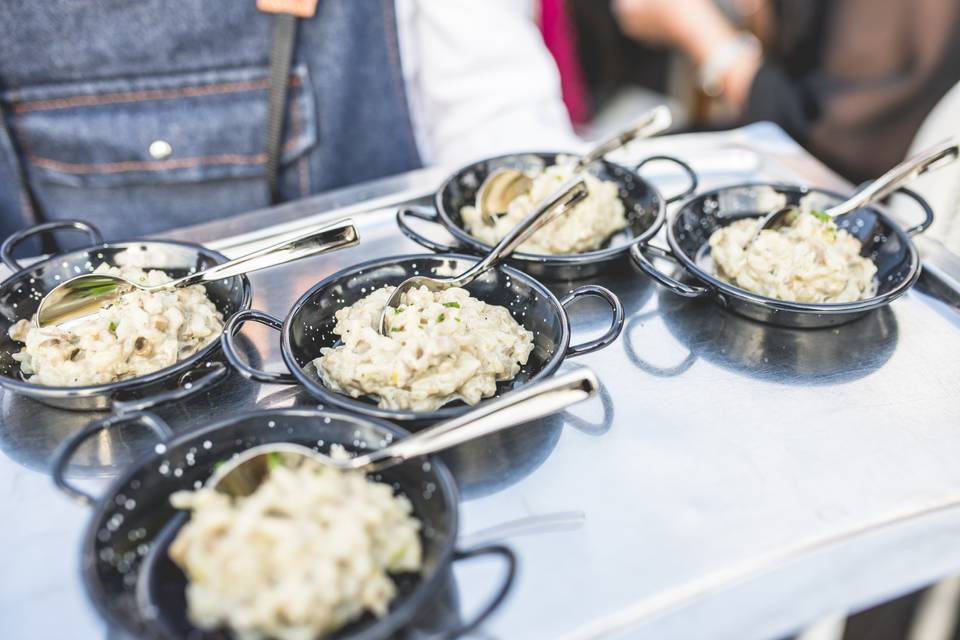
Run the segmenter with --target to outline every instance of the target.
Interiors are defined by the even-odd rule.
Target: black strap
[[[287,107],[290,72],[296,39],[297,17],[289,14],[282,13],[276,15],[274,19],[269,77],[269,98],[266,145],[266,174],[268,193],[272,205],[279,201],[279,192],[278,177],[280,161],[282,136]]]

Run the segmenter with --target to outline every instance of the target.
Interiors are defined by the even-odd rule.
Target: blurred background
[[[881,174],[906,156],[960,132],[960,2],[953,0],[556,0],[539,0],[541,29],[562,73],[564,99],[578,133],[594,139],[623,126],[638,110],[666,101],[682,129],[693,131],[722,129],[757,121],[774,121],[830,168],[857,184]],[[951,168],[952,175],[938,181],[922,178],[917,189],[930,199],[939,216],[952,220],[960,207],[960,171]],[[942,220],[933,231],[956,252],[960,251],[960,227]]]
[[[877,176],[912,152],[957,133],[960,72],[960,0],[344,0],[177,0],[174,12],[164,0],[14,1],[0,15],[0,235],[50,219],[82,218],[98,225],[108,236],[156,233],[430,165],[456,166],[477,158],[519,149],[574,149],[635,119],[642,110],[664,102],[672,107],[678,131],[705,131],[760,121],[775,122],[827,165],[856,184]],[[919,186],[940,216],[932,233],[960,251],[958,167]]]

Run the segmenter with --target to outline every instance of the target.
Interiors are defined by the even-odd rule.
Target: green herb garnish
[[[111,292],[117,289],[119,285],[115,280],[105,277],[97,277],[87,279],[81,284],[72,286],[72,291],[74,297],[81,298],[94,297]]]
[[[397,314],[401,314],[404,309],[404,307],[403,306],[399,306],[394,308],[394,313]]]
[[[445,319],[445,315],[446,314],[442,313],[437,317],[437,322],[443,322]]]
[[[111,321],[108,328],[111,333],[116,333],[117,328],[117,324],[115,321]]]
[[[272,452],[267,454],[266,458],[267,466],[270,471],[272,471],[280,467],[284,466],[283,460],[281,454],[277,452]]]
[[[391,327],[390,331],[393,332],[398,332],[402,330],[402,327]]]
[[[809,213],[815,217],[822,222],[830,222],[832,219],[826,212],[819,210],[812,209]]]
[[[451,302],[443,303],[444,308],[445,307],[451,308],[455,308],[459,309],[460,307],[459,303],[454,301],[455,302]]]
[[[390,557],[388,561],[388,567],[394,566],[400,562],[406,555],[409,547],[405,545],[397,549]]]

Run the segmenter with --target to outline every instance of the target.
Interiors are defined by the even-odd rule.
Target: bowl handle
[[[91,241],[91,246],[103,245],[103,237],[99,230],[91,224],[78,220],[63,220],[39,224],[17,232],[6,238],[0,246],[0,261],[15,273],[24,269],[12,255],[14,248],[23,241],[33,236],[47,233],[62,229],[69,229],[83,232],[87,234]]]
[[[641,169],[648,163],[652,161],[666,161],[671,162],[679,166],[688,176],[690,180],[690,185],[682,192],[665,199],[665,204],[670,204],[683,199],[693,194],[697,189],[699,185],[699,180],[696,173],[689,164],[675,157],[664,155],[655,155],[645,159],[635,166],[634,170],[638,175]]]
[[[580,298],[588,296],[595,296],[601,298],[610,306],[613,313],[613,317],[610,328],[604,335],[596,339],[581,344],[568,347],[565,357],[573,357],[592,352],[607,346],[616,340],[623,328],[624,322],[624,310],[621,302],[618,297],[609,290],[603,287],[595,285],[585,285],[574,290],[561,300],[561,305],[565,309],[571,303]]]
[[[489,545],[465,550],[455,550],[452,562],[488,555],[500,556],[506,561],[507,570],[502,583],[496,592],[490,603],[481,610],[472,621],[466,622],[452,629],[444,631],[439,637],[444,640],[451,640],[467,634],[481,626],[496,610],[502,604],[512,587],[515,579],[517,562],[516,557],[512,550],[502,545]]]
[[[173,432],[165,422],[154,414],[143,411],[115,414],[89,425],[84,429],[65,441],[54,455],[52,471],[52,476],[56,487],[73,499],[85,505],[91,506],[97,501],[93,496],[69,483],[65,476],[66,469],[75,452],[86,440],[102,431],[109,430],[118,425],[131,424],[138,424],[149,428],[162,442],[174,436]]]
[[[407,217],[414,217],[424,221],[430,222],[436,225],[442,225],[439,221],[439,217],[435,210],[425,208],[421,209],[401,208],[397,212],[396,217],[397,223],[402,233],[410,239],[424,247],[438,253],[452,253],[458,251],[459,247],[455,245],[446,244],[435,241],[421,234],[413,229],[407,220]]]
[[[636,244],[630,247],[630,254],[633,261],[638,267],[657,282],[674,293],[683,297],[696,298],[707,296],[711,292],[708,288],[701,286],[686,284],[660,271],[643,251],[648,250],[663,258],[668,259],[679,264],[670,251],[650,244],[642,245]]]
[[[283,325],[282,321],[266,313],[256,310],[248,309],[237,312],[230,318],[221,336],[221,345],[228,362],[244,377],[261,383],[278,384],[297,384],[296,378],[289,372],[276,373],[263,371],[256,369],[244,361],[240,356],[235,342],[235,338],[244,323],[249,320],[259,323],[280,331]]]
[[[905,230],[906,234],[911,237],[926,231],[934,222],[934,212],[928,202],[918,193],[908,188],[902,187],[895,193],[900,193],[912,199],[922,209],[925,218],[919,223]]]

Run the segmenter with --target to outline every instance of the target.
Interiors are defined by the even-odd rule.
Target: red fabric
[[[540,13],[540,28],[546,45],[556,61],[560,74],[563,100],[574,125],[581,125],[588,122],[591,115],[590,102],[583,71],[579,61],[576,42],[576,34],[565,0],[541,0]]]

